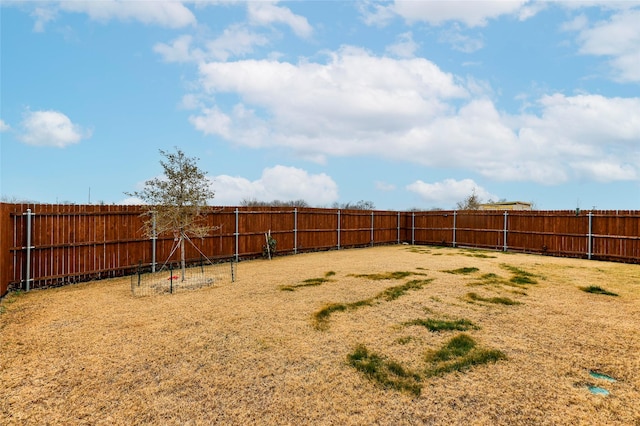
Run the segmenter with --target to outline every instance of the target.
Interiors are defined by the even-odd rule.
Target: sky
[[[210,205],[239,205],[242,201],[303,200],[315,208],[370,200],[379,210],[450,209],[474,192],[482,201],[525,201],[542,210],[640,210],[640,1],[293,1],[156,1],[134,0],[69,1],[0,0],[0,193],[3,199],[53,203],[134,204],[140,201],[125,195],[143,188],[145,181],[162,175],[160,150],[180,149],[206,172],[215,196]]]

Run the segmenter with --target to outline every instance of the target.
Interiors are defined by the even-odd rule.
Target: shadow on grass
[[[581,290],[588,293],[604,295],[611,296],[616,296],[614,297],[620,296],[616,293],[614,293],[604,289],[598,286],[595,286],[591,285],[593,286],[583,287],[579,287],[580,289]]]

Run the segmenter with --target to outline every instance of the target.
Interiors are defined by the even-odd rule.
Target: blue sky
[[[306,1],[302,2],[242,1],[1,1],[0,188],[3,198],[48,202],[136,203],[125,195],[161,173],[159,149],[172,150],[175,145],[200,162],[216,194],[211,205],[237,205],[243,200],[306,200],[311,206],[328,207],[337,202],[372,201],[378,209],[451,208],[474,191],[484,200],[533,201],[538,209],[640,209],[640,1],[581,1]]]

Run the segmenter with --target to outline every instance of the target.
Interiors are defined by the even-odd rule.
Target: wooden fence
[[[597,211],[589,212],[559,211],[440,211],[416,212],[370,211],[302,208],[239,207],[212,207],[206,218],[208,225],[216,228],[207,237],[195,239],[194,244],[209,258],[219,261],[238,260],[260,256],[268,230],[277,241],[277,253],[284,254],[373,245],[408,243],[483,248],[636,263],[640,263],[640,211]],[[12,288],[36,288],[131,274],[141,265],[145,268],[159,267],[166,261],[176,262],[180,255],[176,252],[170,256],[174,243],[174,235],[146,236],[143,228],[144,208],[139,206],[8,204],[1,203],[0,208],[0,297]],[[200,261],[201,253],[188,243],[185,255],[190,262]]]

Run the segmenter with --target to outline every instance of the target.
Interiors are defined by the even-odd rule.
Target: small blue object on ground
[[[596,386],[588,386],[589,391],[593,394],[597,395],[601,395],[606,396],[610,394],[611,393],[607,390],[603,388]]]
[[[605,380],[609,382],[617,382],[615,381],[617,380],[612,377],[605,374],[599,373],[594,371],[590,371],[589,374],[593,377],[599,379]]]

